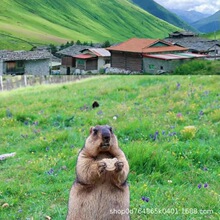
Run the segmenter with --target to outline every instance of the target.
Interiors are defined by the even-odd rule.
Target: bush
[[[218,74],[218,72],[216,68],[215,69],[215,64],[217,61],[198,60],[192,60],[194,61],[190,61],[176,68],[173,73],[175,75],[213,75]]]

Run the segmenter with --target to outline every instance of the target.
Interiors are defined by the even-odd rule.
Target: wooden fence
[[[79,80],[89,77],[90,76],[74,75],[64,75],[56,76],[52,75],[44,76],[23,75],[21,76],[0,76],[0,91],[5,91],[19,88],[28,86],[32,86],[41,84],[45,84],[64,83]]]

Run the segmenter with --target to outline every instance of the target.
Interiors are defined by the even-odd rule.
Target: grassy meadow
[[[63,220],[66,216],[69,191],[75,178],[75,167],[77,155],[89,133],[89,127],[98,124],[108,124],[112,126],[118,138],[120,146],[125,153],[130,165],[130,173],[128,179],[130,187],[130,206],[131,220],[170,220],[207,219],[216,220],[220,218],[220,153],[219,149],[220,137],[220,76],[98,76],[76,82],[59,85],[45,85],[23,88],[8,92],[0,92],[0,137],[0,154],[16,152],[15,157],[0,161],[0,220],[33,220],[44,219]],[[96,100],[101,105],[97,108],[92,109],[92,103]]]

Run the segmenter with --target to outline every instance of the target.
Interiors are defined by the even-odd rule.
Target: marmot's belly
[[[91,219],[97,220],[101,219],[110,220],[115,220],[119,219],[121,220],[125,219],[129,219],[129,197],[128,186],[125,186],[123,190],[104,184],[99,186],[92,189],[88,192],[88,189],[82,190],[82,187],[78,193],[74,190],[76,194],[77,201],[78,202],[74,204],[75,208],[74,208],[78,215],[85,217],[81,219]],[[89,216],[87,216],[87,212]]]

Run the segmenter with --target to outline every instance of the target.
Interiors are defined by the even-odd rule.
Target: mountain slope
[[[101,42],[108,40],[115,42],[124,40],[131,37],[138,37],[161,38],[166,37],[168,33],[178,29],[174,26],[167,23],[155,17],[132,3],[128,0],[113,0],[109,1],[97,0],[73,0],[29,0],[28,2],[25,0],[1,0],[0,17],[0,41],[5,43],[0,45],[0,49],[7,49],[16,47],[18,40],[17,38],[30,42],[37,43],[63,43],[69,40],[74,40]],[[32,46],[27,44],[24,48]]]
[[[211,14],[204,14],[200,12],[192,10],[188,11],[175,9],[170,9],[170,11],[172,11],[174,13],[183,20],[189,24],[191,24],[197,21],[207,17],[211,16]]]
[[[199,31],[204,33],[208,33],[220,30],[220,9],[219,11],[212,15],[206,18],[200,20],[196,22],[192,23],[192,26],[199,30]]]
[[[161,19],[167,22],[183,29],[188,30],[195,31],[195,29],[185,22],[179,18],[179,17],[163,7],[154,1],[152,0],[132,0],[135,4],[139,6],[148,12]]]
[[[209,34],[204,34],[203,37],[207,37],[206,38],[214,40],[215,39],[219,40],[220,38],[220,30],[216,32],[207,33]]]

